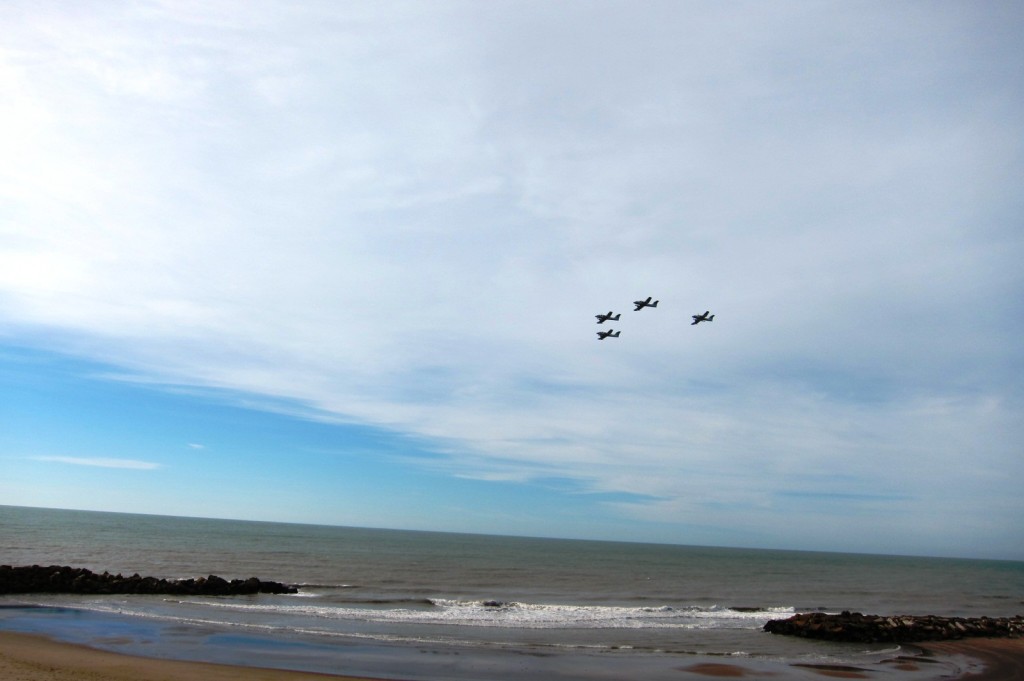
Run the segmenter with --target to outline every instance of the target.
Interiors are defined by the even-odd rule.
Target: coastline
[[[969,638],[950,641],[922,642],[914,645],[924,651],[927,655],[963,658],[964,664],[959,678],[968,678],[972,681],[1018,681],[1024,678],[1024,638]]]
[[[42,635],[3,631],[0,634],[0,679],[16,679],[20,681],[193,681],[199,678],[208,681],[386,681],[381,679],[317,673],[225,665],[213,663],[159,659],[134,656],[100,650],[81,645],[56,641]]]
[[[394,681],[400,680],[229,665],[206,662],[171,660],[122,654],[54,640],[42,635],[0,630],[0,679],[16,679],[20,681],[190,681],[199,678],[209,681]],[[922,653],[916,657],[902,656],[889,661],[893,671],[906,672],[907,678],[923,678],[919,675],[935,662],[935,674],[925,678],[948,679],[951,667],[957,671],[955,678],[967,681],[1015,681],[1024,677],[1024,639],[972,639],[914,644]],[[696,662],[677,668],[683,678],[698,679],[725,678],[757,678],[764,674],[780,678],[780,669],[767,670],[754,663]],[[868,670],[851,667],[793,664],[781,678],[819,679],[836,678],[872,678]]]
[[[39,635],[120,655],[120,666],[162,664],[163,659],[226,666],[235,680],[262,676],[306,679],[350,677],[415,681],[706,681],[714,676],[782,681],[825,681],[828,677],[882,681],[970,681],[987,661],[990,674],[1024,656],[1011,642],[1010,660],[997,661],[986,651],[929,647],[930,635],[913,643],[832,641],[773,635],[762,630],[768,620],[798,612],[918,612],[946,618],[1012,618],[1020,613],[1024,563],[534,539],[13,508],[0,505],[4,564],[21,565],[79,565],[59,572],[58,583],[97,575],[100,592],[118,586],[117,593],[49,593],[36,586],[0,597],[0,630]],[[136,593],[213,574],[215,589],[252,575],[274,577],[298,588],[299,594],[191,595]],[[67,675],[62,681],[103,681],[103,674]],[[3,681],[43,681],[12,671],[0,676]],[[110,681],[143,677],[136,671]]]

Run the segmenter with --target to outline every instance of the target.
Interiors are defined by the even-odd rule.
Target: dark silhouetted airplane
[[[649,296],[646,300],[640,301],[634,301],[634,305],[636,306],[634,311],[638,311],[645,307],[657,307],[659,301],[651,302],[651,297]]]
[[[608,321],[618,321],[620,317],[620,314],[613,315],[612,311],[610,311],[606,314],[600,314],[596,315],[598,325]]]
[[[705,311],[702,315],[692,315],[693,321],[691,325],[695,325],[703,321],[710,322],[714,320],[714,316],[712,313],[709,317],[709,311]]]
[[[597,332],[598,340],[603,340],[608,337],[615,338],[619,338],[621,331],[616,332],[610,328],[608,331]]]

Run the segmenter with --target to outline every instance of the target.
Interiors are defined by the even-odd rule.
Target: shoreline
[[[0,630],[0,678],[22,681],[192,681],[198,678],[211,681],[402,681],[397,678],[369,677],[156,658],[107,651],[80,644],[60,641],[41,634]],[[901,656],[888,661],[899,676],[904,670],[909,678],[917,678],[934,661],[936,669],[929,679],[950,679],[950,669],[956,670],[955,678],[965,681],[1016,681],[1024,677],[1024,639],[1000,639],[973,638],[954,641],[923,642],[912,646],[921,652],[917,657]],[[790,664],[786,675],[777,667],[770,671],[754,663],[695,662],[677,668],[681,679],[756,678],[765,673],[774,677],[800,679],[873,678],[867,669],[824,665]]]
[[[1018,681],[1024,678],[1024,638],[986,638],[977,637],[955,640],[923,642],[913,644],[928,655],[948,657],[963,657],[965,665],[958,678],[967,678],[971,681]]]
[[[386,679],[229,665],[207,662],[171,660],[130,655],[102,650],[78,644],[58,641],[43,635],[6,631],[0,631],[0,679],[17,679],[21,681],[193,681],[197,679],[210,681],[401,681],[397,679]]]

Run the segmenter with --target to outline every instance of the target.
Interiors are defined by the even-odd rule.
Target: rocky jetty
[[[278,582],[262,581],[257,578],[227,580],[214,575],[195,579],[173,580],[143,577],[137,574],[126,576],[105,572],[99,575],[87,569],[56,565],[43,567],[37,565],[20,567],[0,565],[0,594],[46,593],[99,594],[143,594],[210,595],[221,596],[266,593],[276,594],[297,593],[297,589]]]
[[[784,620],[771,620],[764,625],[764,630],[771,633],[834,641],[851,642],[916,642],[960,639],[968,637],[985,637],[1016,638],[1024,636],[1024,617],[1000,618],[979,617],[973,618],[927,616],[882,616],[845,611],[839,614],[812,613],[798,614]]]

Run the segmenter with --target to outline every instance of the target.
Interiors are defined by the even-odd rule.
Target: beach
[[[214,664],[239,678],[312,678],[310,674],[413,681],[673,681],[719,677],[784,679],[871,678],[880,681],[929,681],[977,671],[983,657],[995,673],[1021,659],[1020,647],[987,649],[979,642],[968,655],[951,644],[844,643],[768,634],[764,623],[801,612],[919,614],[954,617],[1012,617],[1022,610],[1024,562],[794,552],[454,534],[0,507],[0,555],[13,566],[66,565],[111,575],[111,583],[145,584],[149,578],[211,582],[210,574],[246,583],[254,577],[293,586],[297,592],[220,595],[201,593],[10,593],[0,596],[0,632],[35,635],[110,655],[106,671],[144,663],[146,669],[163,668],[163,660]],[[0,673],[0,679],[34,679],[29,670],[55,668],[56,655],[33,653],[7,643],[3,663],[22,667]],[[75,662],[68,662],[61,678],[74,678]],[[307,677],[257,670],[301,670]],[[118,677],[91,672],[93,681]],[[147,678],[135,669],[127,678]]]
[[[962,656],[966,662],[965,673],[971,681],[1018,681],[1024,678],[1024,639],[1002,639],[973,638],[954,641],[931,642],[920,644],[921,648],[929,654],[947,656]]]
[[[363,677],[358,677],[140,657],[98,650],[79,645],[59,642],[39,635],[0,631],[0,679],[7,681],[195,681],[312,681],[330,679],[342,681],[371,681]],[[920,646],[924,654],[919,657],[902,656],[891,661],[894,669],[915,677],[931,664],[936,666],[935,678],[949,679],[949,660],[955,660],[953,668],[959,670],[958,678],[973,681],[1017,681],[1024,678],[1024,639],[966,639],[958,641],[928,643]],[[679,667],[680,678],[798,679],[827,678],[865,679],[873,676],[870,670],[838,665],[795,665],[788,671],[741,663],[699,662]],[[936,663],[941,656],[943,664]]]
[[[0,632],[0,678],[4,681],[194,681],[198,679],[205,681],[321,681],[332,679],[339,681],[369,681],[365,678],[174,660],[168,660],[126,655],[99,650],[80,645],[58,642],[42,636],[11,632]]]

